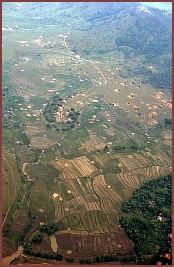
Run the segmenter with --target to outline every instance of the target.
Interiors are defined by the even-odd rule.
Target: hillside
[[[161,10],[150,7],[145,7],[139,3],[102,3],[63,3],[41,3],[25,3],[19,8],[16,3],[12,4],[7,3],[3,3],[3,7],[4,11],[9,8],[19,17],[24,16],[39,20],[39,26],[47,24],[61,25],[63,27],[68,25],[70,29],[81,32],[80,47],[77,39],[70,35],[69,42],[70,48],[78,54],[85,56],[93,54],[94,59],[99,55],[104,55],[109,52],[115,57],[117,51],[121,51],[124,55],[125,59],[133,63],[126,67],[121,73],[124,78],[132,77],[139,74],[142,78],[142,82],[151,84],[156,88],[171,90],[171,46],[172,28],[171,14]],[[95,38],[95,43],[89,43],[88,40]]]

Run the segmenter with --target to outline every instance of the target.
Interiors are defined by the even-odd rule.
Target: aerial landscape
[[[172,10],[154,7],[145,3],[129,2],[2,2],[2,9],[2,265],[48,264],[52,265],[69,264],[106,264],[125,265],[172,264],[172,121]]]

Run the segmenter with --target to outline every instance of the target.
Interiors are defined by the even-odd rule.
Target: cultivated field
[[[32,243],[33,251],[50,254],[59,253],[66,257],[73,257],[77,259],[91,257],[101,253],[112,255],[133,253],[133,244],[121,228],[119,222],[122,212],[123,203],[129,199],[135,189],[139,188],[147,181],[166,175],[171,172],[172,136],[171,121],[172,101],[170,92],[166,90],[156,89],[149,84],[143,84],[141,76],[122,78],[126,67],[129,63],[123,52],[115,48],[99,53],[97,49],[106,49],[107,45],[96,34],[93,30],[89,30],[89,21],[82,27],[84,20],[78,22],[75,17],[70,19],[68,13],[63,17],[60,9],[60,19],[55,23],[50,17],[50,23],[43,18],[39,18],[37,8],[33,10],[33,16],[24,19],[20,12],[21,4],[15,4],[18,8],[8,11],[3,17],[2,59],[3,63],[3,122],[2,137],[3,143],[2,166],[2,195],[3,257],[12,254],[17,248],[17,241],[27,242],[31,241],[32,237],[39,233],[41,225],[55,223],[62,226],[53,235],[49,236],[45,233],[41,243]],[[138,65],[142,59],[140,55],[132,59],[133,64]],[[60,109],[66,120],[59,122],[57,113]],[[107,34],[107,40],[109,47],[115,47],[115,41],[110,43],[111,36]],[[55,118],[49,121],[45,116],[46,108],[49,118]]]
[[[98,169],[90,162],[90,160],[85,156],[81,156],[83,157],[76,158],[72,160],[64,160],[64,159],[53,162],[52,165],[60,171],[60,177],[62,180],[78,178],[79,177],[88,176],[92,176],[90,175]]]
[[[112,228],[112,230],[105,228],[99,229],[98,232],[91,234],[87,231],[75,231],[71,230],[67,231],[61,231],[57,234],[55,234],[56,240],[56,244],[57,250],[55,251],[59,253],[66,257],[73,257],[79,259],[84,257],[87,258],[92,256],[90,255],[96,255],[105,253],[108,254],[122,254],[129,253],[133,252],[133,244],[124,234],[120,228],[118,229]],[[41,246],[35,245],[33,246],[33,250],[39,252],[49,252],[50,254],[53,252],[51,248],[49,238],[45,238],[40,245]]]
[[[3,220],[2,225],[5,226],[11,221],[9,219],[11,214],[12,208],[14,207],[16,200],[17,202],[17,197],[19,193],[21,185],[21,178],[16,165],[16,161],[13,156],[13,155],[3,150],[2,157],[3,168],[2,171],[2,200],[3,206],[2,204]]]

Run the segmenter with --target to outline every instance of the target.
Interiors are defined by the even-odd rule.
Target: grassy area
[[[54,177],[58,177],[59,176],[59,172],[55,168],[48,164],[46,166],[41,163],[40,163],[32,165],[32,164],[27,165],[26,170],[28,174],[35,178],[42,179],[43,181],[47,181],[48,190],[50,190],[51,189]]]
[[[2,162],[3,166],[2,185],[2,193],[3,191],[2,197],[2,201],[3,205],[2,206],[2,210],[4,215],[5,221],[4,219],[4,224],[5,224],[10,221],[9,220],[11,213],[12,209],[14,206],[17,200],[18,195],[21,187],[21,175],[18,171],[16,163],[16,159],[14,158],[12,154],[8,153],[3,150],[3,160]]]

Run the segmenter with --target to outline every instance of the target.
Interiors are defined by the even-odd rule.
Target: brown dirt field
[[[71,160],[62,159],[60,160],[52,161],[51,164],[61,172],[61,178],[66,180],[67,179],[73,179],[79,177],[88,176],[92,174],[93,172],[98,170],[90,161],[86,156],[80,156],[82,157],[75,158]]]
[[[47,148],[55,144],[57,143],[55,142],[53,142],[48,139],[49,138],[41,137],[33,137],[30,142],[33,147],[38,148]]]
[[[16,251],[17,250],[17,246],[15,245],[15,241],[13,241],[5,237],[2,237],[2,258],[6,257],[6,256],[10,255]]]
[[[69,179],[73,179],[78,177],[74,172],[72,169],[70,172],[71,166],[71,162],[68,162],[68,159],[66,162],[64,159],[62,160],[51,162],[51,163],[54,167],[60,171],[60,178],[64,180]]]
[[[93,183],[94,190],[95,190],[100,199],[100,202],[101,208],[105,214],[106,213],[117,212],[116,205],[117,207],[117,202],[123,201],[120,195],[116,193],[116,191],[112,188],[108,188],[103,175],[98,175],[98,176],[94,178]]]
[[[119,160],[122,165],[120,168],[122,169],[123,172],[123,168],[126,167],[128,171],[130,171],[134,169],[150,166],[151,164],[149,160],[150,159],[145,158],[142,156],[138,154],[134,153],[133,156],[133,158],[131,158],[128,156],[126,156],[119,158]]]
[[[95,161],[101,165],[99,166],[104,166],[104,164],[99,158],[99,157],[94,155]]]
[[[47,237],[43,239],[42,242],[38,243],[33,243],[32,246],[33,251],[38,252],[44,253],[53,254],[52,248],[51,247],[51,243],[49,237]]]
[[[123,172],[119,174],[117,174],[118,181],[119,180],[125,188],[129,187],[129,182],[128,184],[126,180],[125,182],[124,173]]]
[[[58,198],[54,198],[53,201],[55,208],[55,210],[54,215],[57,220],[61,218],[62,216],[62,208],[60,204],[60,202]]]
[[[103,212],[107,214],[114,213],[112,212],[117,212],[117,211],[112,204],[112,203],[109,198],[104,197],[100,197],[100,201],[101,205],[100,203]]]
[[[56,144],[56,141],[52,142],[49,138],[45,137],[46,131],[44,127],[39,125],[31,125],[28,127],[26,127],[26,133],[29,137],[31,145],[36,148],[40,148],[43,149],[51,146],[52,145]],[[43,136],[38,136],[38,134],[41,135]]]
[[[19,215],[17,219],[13,222],[10,228],[10,231],[8,232],[14,232],[20,234],[24,229],[24,228],[26,225],[28,221],[28,217],[26,212],[24,211],[22,211]]]
[[[97,235],[93,234],[87,235],[88,234],[86,231],[85,235],[79,235],[74,232],[71,234],[61,234],[61,232],[55,236],[56,238],[58,246],[58,253],[62,254],[65,257],[69,256],[67,252],[68,250],[72,251],[71,257],[78,258],[85,258],[93,256],[102,253],[110,254],[113,253],[128,253],[133,251],[133,243],[124,235],[121,230],[121,234],[111,233],[105,233],[101,234],[100,231]],[[39,251],[43,253],[52,253],[51,246],[48,238],[45,238],[43,242],[39,245],[34,245],[33,248],[34,251]],[[122,245],[120,249],[118,245]]]

